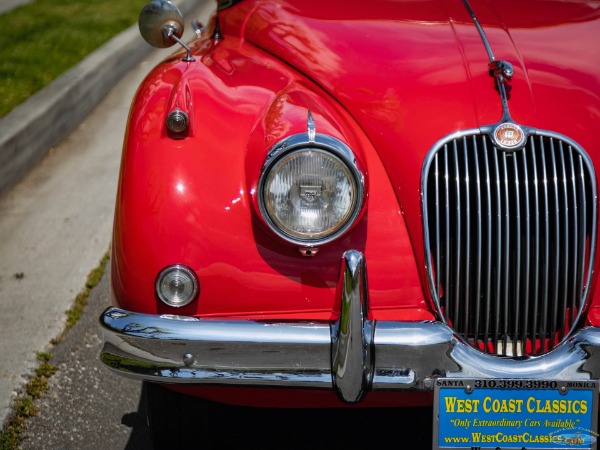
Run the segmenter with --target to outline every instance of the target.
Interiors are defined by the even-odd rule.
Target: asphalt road
[[[38,402],[41,413],[28,422],[22,450],[60,449],[65,450],[85,448],[89,450],[125,449],[129,450],[150,449],[151,444],[145,418],[146,410],[141,383],[115,375],[101,364],[98,357],[101,347],[101,331],[97,319],[109,302],[108,277],[106,273],[100,284],[93,289],[83,317],[55,349],[51,363],[59,367],[59,371],[50,379],[50,389]],[[338,410],[330,409],[290,410],[245,408],[220,405],[216,410],[215,430],[219,449],[335,450],[353,448],[399,448],[415,450],[431,449],[431,408]]]
[[[145,426],[144,405],[140,405],[141,383],[113,375],[108,369],[104,368],[98,358],[101,347],[101,331],[98,321],[99,316],[108,303],[108,278],[105,274],[101,282],[93,289],[83,316],[54,350],[51,364],[58,366],[60,370],[49,380],[50,388],[37,403],[41,413],[28,422],[22,449],[147,449],[151,446]]]

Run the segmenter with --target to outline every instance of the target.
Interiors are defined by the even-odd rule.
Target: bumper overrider
[[[465,343],[448,325],[440,322],[401,322],[368,320],[368,295],[365,258],[362,253],[350,249],[342,258],[337,298],[341,305],[339,319],[334,323],[277,323],[246,320],[208,320],[185,316],[140,314],[110,307],[100,317],[105,341],[100,358],[105,365],[122,375],[142,380],[181,384],[285,387],[319,389],[333,389],[341,400],[350,403],[360,402],[370,390],[432,390],[434,378],[505,378],[583,380],[600,378],[600,328],[589,327],[581,330],[560,346],[541,356],[517,359],[501,358],[484,354]]]

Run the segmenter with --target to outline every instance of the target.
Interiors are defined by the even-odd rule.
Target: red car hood
[[[407,212],[409,230],[413,237],[421,236],[420,205],[420,184],[421,168],[426,155],[436,141],[452,132],[500,122],[502,112],[500,98],[488,70],[489,58],[480,35],[463,1],[410,1],[374,0],[360,4],[343,0],[288,0],[284,1],[261,1],[253,4],[245,25],[244,38],[290,64],[324,88],[350,112],[372,141],[384,163],[403,209]],[[600,3],[508,0],[494,4],[481,0],[472,0],[471,5],[487,35],[495,58],[509,61],[514,67],[514,76],[509,87],[509,106],[513,119],[520,124],[561,133],[575,140],[587,150],[597,166],[600,153],[599,139],[593,136],[600,127]]]

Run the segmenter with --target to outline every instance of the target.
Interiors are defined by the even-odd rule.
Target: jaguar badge
[[[493,138],[497,146],[505,150],[516,150],[523,146],[526,139],[526,135],[521,127],[513,123],[502,123],[493,130]]]

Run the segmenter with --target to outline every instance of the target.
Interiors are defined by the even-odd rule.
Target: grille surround
[[[454,328],[458,335],[475,348],[493,355],[519,357],[546,353],[562,343],[577,329],[588,299],[596,245],[597,191],[595,172],[591,160],[583,148],[571,139],[556,133],[528,128],[525,146],[521,149],[508,151],[497,147],[491,138],[493,127],[456,132],[438,141],[426,156],[422,172],[422,204],[426,267],[430,291],[440,320]]]

